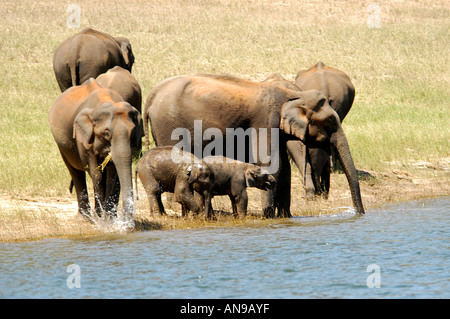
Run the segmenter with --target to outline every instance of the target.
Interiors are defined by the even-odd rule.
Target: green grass
[[[320,60],[347,73],[356,87],[356,100],[344,123],[344,129],[348,137],[356,165],[362,169],[387,170],[392,168],[387,162],[407,163],[412,160],[432,161],[450,155],[449,60],[450,4],[446,1],[377,1],[381,11],[381,29],[371,29],[366,26],[367,6],[359,1],[322,3],[293,1],[236,1],[230,0],[180,1],[77,1],[81,9],[81,29],[71,30],[66,25],[68,2],[52,1],[23,1],[3,0],[0,9],[0,104],[0,191],[14,194],[45,195],[66,195],[70,178],[51,135],[48,123],[48,109],[60,93],[52,69],[52,57],[55,47],[68,37],[86,27],[92,27],[116,36],[126,36],[131,40],[136,59],[133,73],[142,86],[144,101],[152,86],[168,77],[181,74],[208,72],[218,74],[225,73],[258,80],[273,72],[278,72],[292,79],[299,70],[306,68]]]

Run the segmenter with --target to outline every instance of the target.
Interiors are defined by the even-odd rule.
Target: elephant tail
[[[72,179],[69,186],[69,192],[72,193],[74,185],[73,179]]]
[[[69,63],[69,66],[72,83],[72,86],[76,86],[80,84],[79,67],[79,63],[78,63],[75,61],[71,62],[73,63]]]
[[[156,95],[156,94],[157,93],[152,90],[147,98],[146,103],[144,109],[143,115],[145,142],[147,150],[151,149],[150,148],[150,134],[149,129],[150,122],[149,113],[149,109],[151,106]],[[155,136],[152,131],[152,136],[154,137]],[[151,127],[150,127],[151,130],[153,128]]]

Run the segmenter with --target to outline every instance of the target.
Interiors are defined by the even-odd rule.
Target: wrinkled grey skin
[[[204,162],[210,166],[214,173],[214,181],[212,191],[212,195],[228,195],[231,201],[234,215],[244,219],[247,213],[248,200],[247,187],[254,187],[266,191],[274,188],[276,184],[275,178],[273,175],[264,173],[261,169],[261,167],[254,164],[242,162],[237,160],[234,160],[230,163],[226,161],[232,161],[222,156],[208,156],[203,158]]]
[[[109,217],[116,216],[116,208],[121,192],[124,217],[131,221],[134,213],[134,206],[131,165],[133,152],[139,152],[141,148],[141,142],[142,120],[139,112],[112,90],[99,86],[94,79],[90,79],[81,85],[70,88],[60,95],[50,108],[49,117],[50,127],[62,157],[71,175],[77,194],[79,212],[92,221],[91,211],[86,183],[86,171],[91,177],[93,182],[96,214],[101,217],[105,211]],[[99,168],[109,153],[112,159],[103,170]]]
[[[263,213],[265,217],[274,217],[277,209],[279,217],[290,217],[290,203],[291,175],[286,146],[286,142],[291,139],[299,139],[312,148],[333,144],[337,149],[348,180],[354,206],[358,213],[363,214],[364,210],[362,203],[357,172],[353,162],[348,144],[337,114],[328,103],[324,95],[318,90],[301,91],[288,89],[271,82],[254,82],[228,76],[204,75],[187,75],[168,79],[155,86],[148,95],[143,114],[147,148],[149,143],[148,125],[149,121],[153,138],[157,146],[174,145],[180,141],[172,139],[173,129],[184,128],[194,137],[194,120],[202,120],[202,135],[207,128],[219,129],[224,137],[227,128],[241,128],[245,130],[252,127],[259,135],[259,129],[264,128],[270,134],[271,128],[280,129],[279,138],[276,142],[279,153],[269,155],[273,161],[279,161],[278,171],[273,174],[277,182],[276,187],[266,192],[263,197]],[[267,150],[271,149],[271,137],[267,135]],[[208,145],[211,141],[203,139],[202,148]],[[194,153],[194,138],[192,137],[190,147]],[[224,150],[220,155],[227,154]]]
[[[127,38],[119,37],[115,38],[105,33],[88,28],[66,40],[55,49],[53,60],[53,67],[56,79],[61,90],[63,92],[72,86],[80,85],[91,77],[95,78],[101,74],[106,72],[115,66],[120,66],[131,72],[134,61],[134,57],[130,42]]]
[[[142,107],[142,97],[141,88],[135,77],[127,70],[119,66],[116,66],[110,69],[105,73],[99,75],[96,79],[97,83],[104,87],[108,88],[116,92],[121,96],[123,100],[129,103],[134,107],[140,112]]]
[[[350,79],[344,72],[327,66],[321,62],[319,62],[307,70],[299,71],[295,80],[295,84],[300,90],[304,91],[314,89],[321,91],[326,97],[331,107],[335,110],[339,117],[341,123],[349,111],[353,103],[355,92],[354,87]],[[330,179],[331,167],[336,163],[334,147],[331,145],[324,145],[319,148],[310,148],[306,146],[301,142],[292,140],[287,143],[287,148],[291,157],[302,173],[304,180],[304,184],[307,198],[311,198],[315,195],[322,195],[327,199],[330,189]],[[333,159],[333,164],[330,163],[330,159]],[[333,156],[330,158],[330,151]]]
[[[206,218],[212,218],[211,203],[211,190],[213,183],[214,175],[209,166],[201,162],[195,162],[193,155],[189,153],[181,152],[178,158],[180,163],[174,160],[173,154],[171,146],[167,147],[157,147],[152,149],[145,153],[136,166],[135,173],[140,179],[148,196],[150,207],[150,212],[154,214],[158,213],[162,215],[166,213],[161,198],[161,193],[168,192],[174,193],[176,201],[182,205],[182,213],[184,217],[187,211],[193,211],[197,213],[203,210]]]

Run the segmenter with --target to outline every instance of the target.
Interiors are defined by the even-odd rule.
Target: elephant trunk
[[[360,214],[365,214],[364,209],[361,197],[357,171],[354,165],[349,146],[345,134],[340,126],[337,131],[331,135],[330,142],[336,147],[338,155],[342,165],[348,181],[351,192],[353,204],[356,210]]]
[[[133,184],[132,186],[132,154],[131,149],[129,144],[123,147],[112,147],[111,152],[112,160],[116,168],[120,183],[120,190],[122,194],[122,198],[123,212],[124,217],[131,220],[133,219],[134,211]]]

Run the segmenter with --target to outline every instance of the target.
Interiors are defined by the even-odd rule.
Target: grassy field
[[[319,61],[344,71],[350,76],[356,88],[355,102],[343,125],[348,138],[356,166],[360,169],[387,173],[397,168],[410,173],[419,161],[438,163],[450,156],[450,92],[449,88],[450,74],[450,3],[446,1],[376,1],[378,7],[369,6],[373,1],[250,1],[235,0],[147,1],[62,1],[3,0],[0,9],[0,102],[0,192],[9,196],[68,196],[69,174],[62,161],[49,129],[48,112],[50,106],[60,93],[52,70],[52,58],[55,47],[65,39],[87,27],[130,39],[136,58],[133,72],[142,87],[144,99],[154,85],[170,76],[202,72],[234,75],[259,81],[272,72],[278,72],[292,80],[298,71],[309,67]],[[67,21],[73,13],[66,10],[73,2],[80,7],[80,28],[69,29]],[[379,17],[379,27],[373,28],[373,17]]]

